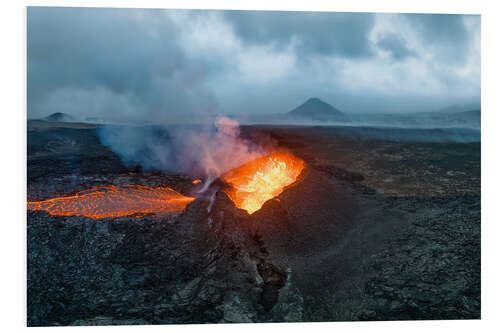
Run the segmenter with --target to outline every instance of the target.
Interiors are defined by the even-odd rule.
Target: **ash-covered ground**
[[[28,211],[27,318],[29,326],[307,321],[328,321],[480,318],[480,142],[471,133],[452,130],[370,129],[363,128],[250,126],[243,128],[243,134],[251,138],[264,132],[308,164],[296,183],[251,215],[237,208],[222,191],[217,192],[212,207],[209,198],[198,198],[181,213],[96,220],[79,216],[52,216],[42,211]],[[197,189],[188,175],[146,171],[125,166],[117,155],[100,144],[95,126],[31,121],[28,125],[28,200],[39,200],[70,194],[96,186],[134,184],[171,187],[185,195],[192,195]]]

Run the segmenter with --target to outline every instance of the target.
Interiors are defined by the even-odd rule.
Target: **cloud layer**
[[[65,112],[81,118],[92,117],[162,122],[192,120],[194,115],[262,113],[286,112],[310,97],[319,97],[347,112],[397,112],[426,111],[457,103],[478,103],[480,99],[480,17],[471,15],[383,14],[354,13],[224,11],[28,7],[28,117],[42,117],[54,112]]]

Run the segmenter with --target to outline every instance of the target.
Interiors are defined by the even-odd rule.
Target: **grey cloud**
[[[430,46],[439,49],[438,55],[440,59],[449,62],[464,62],[470,39],[470,34],[465,25],[463,19],[464,15],[450,14],[405,14],[414,29],[419,33],[425,43]]]
[[[332,56],[338,55],[348,57],[365,57],[372,54],[372,50],[368,35],[375,23],[374,14],[364,13],[342,13],[308,12],[258,11],[225,11],[225,17],[234,27],[236,32],[243,40],[253,43],[273,43],[279,47],[287,47],[294,37],[299,38],[301,42],[299,49],[303,53],[309,54],[314,53]]]
[[[396,34],[386,34],[380,38],[377,42],[377,46],[380,48],[390,52],[393,58],[397,60],[402,60],[409,57],[413,56],[417,56],[416,52],[408,48],[405,40],[401,37]]]
[[[439,43],[454,43],[461,44],[467,40],[467,32],[463,20],[463,15],[451,14],[405,14],[408,19],[413,23],[415,27],[419,29],[427,41]]]
[[[28,7],[28,109],[35,113],[46,112],[50,110],[37,110],[47,97],[61,89],[71,88],[75,90],[104,89],[115,95],[128,96],[140,113],[158,110],[191,110],[195,108],[215,108],[215,101],[210,92],[204,85],[206,69],[189,60],[179,45],[172,25],[161,10]]]
[[[406,19],[390,21],[389,16],[361,13],[230,11],[197,11],[179,12],[157,9],[128,9],[29,7],[27,20],[28,72],[28,117],[41,117],[57,111],[90,116],[115,116],[136,115],[143,120],[156,120],[169,117],[181,121],[179,113],[184,114],[184,118],[196,118],[195,113],[232,113],[285,112],[312,96],[318,96],[345,111],[379,111],[390,110],[401,112],[447,104],[477,101],[480,97],[480,71],[458,77],[456,68],[476,68],[481,59],[467,59],[466,55],[471,46],[471,38],[481,32],[464,25],[464,16],[405,14]],[[260,66],[270,71],[286,59],[293,59],[290,66],[268,80],[253,80],[266,71],[244,77],[241,70],[241,55],[256,54],[249,61],[251,70]],[[385,24],[384,34],[373,44],[370,38],[379,19]],[[389,51],[393,59],[380,59],[376,48]],[[196,38],[189,39],[191,31],[196,31]],[[288,48],[294,40],[297,48]],[[380,81],[369,79],[380,76]],[[266,63],[266,57],[274,59]],[[407,62],[410,56],[415,61]]]

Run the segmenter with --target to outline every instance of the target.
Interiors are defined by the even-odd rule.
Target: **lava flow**
[[[169,213],[182,211],[188,203],[192,202],[194,198],[184,196],[170,188],[166,187],[160,187],[154,188],[138,185],[128,185],[121,187],[113,186],[101,187],[86,191],[79,192],[72,196],[68,196],[58,197],[42,201],[38,201],[28,202],[28,210],[44,210],[53,215],[60,215],[64,216],[77,215],[81,215],[95,219],[127,216],[136,214],[141,215],[153,213]]]
[[[228,172],[221,179],[231,186],[225,191],[237,207],[245,210],[251,214],[260,209],[266,201],[275,197],[282,193],[285,187],[295,182],[297,178],[305,167],[305,163],[300,159],[286,152],[275,152],[267,156],[256,159]]]

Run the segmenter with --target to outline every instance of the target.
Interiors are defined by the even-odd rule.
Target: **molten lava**
[[[237,207],[245,210],[251,214],[260,209],[266,201],[275,197],[282,193],[285,187],[295,182],[297,178],[305,167],[305,163],[300,159],[286,152],[276,152],[267,156],[256,159],[228,172],[222,176],[222,180],[229,184],[230,188],[225,191]]]
[[[194,198],[184,196],[170,188],[166,187],[160,187],[154,188],[138,185],[129,185],[121,187],[112,186],[106,187],[101,187],[87,191],[83,191],[71,196],[58,197],[42,201],[28,202],[28,210],[44,210],[53,215],[60,215],[64,216],[75,215],[81,215],[95,219],[127,216],[137,214],[142,215],[152,213],[169,213],[182,211],[188,203],[192,202]]]

